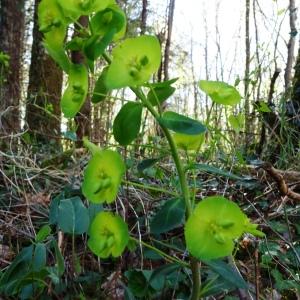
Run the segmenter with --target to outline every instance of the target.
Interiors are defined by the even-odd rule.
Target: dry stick
[[[277,184],[278,186],[279,191],[283,196],[287,196],[292,199],[298,201],[300,201],[300,194],[297,193],[291,190],[286,183],[282,175],[278,173],[276,169],[269,163],[265,163],[260,167],[262,168],[272,177]]]

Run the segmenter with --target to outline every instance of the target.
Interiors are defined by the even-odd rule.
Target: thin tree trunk
[[[82,147],[83,143],[82,140],[84,136],[90,137],[90,131],[91,123],[90,125],[91,111],[91,106],[90,101],[86,100],[80,111],[75,117],[75,121],[77,128],[76,132],[78,140],[77,145],[77,147]],[[85,63],[83,54],[79,51],[72,51],[71,55],[71,59],[73,63],[77,64],[81,64]],[[83,27],[88,27],[88,24],[89,20],[87,16],[81,16],[78,21],[79,24]],[[78,35],[79,25],[75,25],[75,31],[74,35]]]
[[[0,66],[0,109],[1,113],[0,118],[0,136],[4,137],[17,132],[20,130],[20,123],[19,106],[21,95],[21,89],[22,67],[21,63],[23,51],[24,27],[24,0],[0,0],[0,51],[9,56],[9,67]],[[0,144],[0,148],[2,143],[5,139],[1,139]]]
[[[291,84],[291,77],[292,69],[294,61],[295,38],[297,34],[296,22],[297,16],[297,11],[295,3],[295,0],[290,0],[289,3],[289,11],[290,31],[290,38],[287,46],[288,50],[287,62],[285,71],[284,75],[285,89],[286,94],[290,88]]]
[[[141,29],[141,34],[144,34],[146,32],[147,22],[147,12],[148,0],[142,0],[142,4],[141,21],[140,27]]]
[[[165,81],[169,79],[169,68],[170,56],[171,40],[172,36],[173,22],[175,6],[175,0],[170,0],[169,6],[168,21],[168,27],[166,43],[165,47],[164,58],[164,64],[163,68],[164,72],[164,79]]]
[[[26,117],[26,123],[30,131],[31,137],[39,144],[49,144],[50,142],[54,144],[60,144],[60,136],[61,116],[60,101],[62,88],[63,74],[62,70],[58,67],[51,57],[46,53],[42,41],[43,37],[41,32],[39,31],[37,11],[38,13],[38,6],[41,0],[36,0],[35,2],[33,36],[33,41],[31,55],[31,61],[29,73],[29,82],[27,94]]]
[[[250,72],[250,19],[250,0],[246,0],[245,5],[246,10],[245,17],[245,45],[246,55],[245,59],[246,61],[245,65],[244,86],[245,111],[245,147],[246,153],[249,148],[251,139],[250,134],[250,121],[251,123],[250,116],[250,98],[249,87],[250,78],[249,80]]]

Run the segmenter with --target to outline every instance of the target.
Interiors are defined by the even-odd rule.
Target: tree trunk
[[[165,47],[164,58],[164,64],[163,68],[164,74],[164,79],[165,81],[169,79],[169,69],[170,53],[171,41],[173,25],[174,12],[175,8],[175,0],[170,0],[169,6],[168,23],[168,27],[166,43]]]
[[[19,104],[21,96],[21,83],[22,67],[21,62],[23,50],[24,28],[24,0],[0,0],[0,51],[9,56],[9,63],[8,68],[0,64],[0,109],[1,113],[0,120],[0,137],[3,137],[19,131],[20,125]],[[0,140],[0,148],[4,139]]]
[[[250,124],[251,122],[250,117],[250,94],[249,90],[250,86],[249,87],[250,77],[249,79],[250,73],[250,19],[250,0],[246,0],[245,5],[246,12],[245,15],[245,45],[246,55],[245,59],[246,61],[245,66],[244,87],[245,110],[245,152],[246,154],[249,148],[251,139],[250,135],[251,131]]]
[[[37,144],[47,144],[52,143],[56,145],[60,143],[60,136],[61,116],[60,102],[63,77],[63,72],[46,52],[42,42],[42,34],[39,30],[37,12],[38,6],[41,0],[36,0],[35,2],[33,36],[33,41],[31,55],[31,61],[29,73],[29,80],[26,111],[26,122],[29,128],[31,136]]]
[[[90,130],[91,126],[90,122],[91,118],[91,108],[90,101],[86,100],[82,107],[80,111],[75,117],[75,121],[77,128],[76,132],[78,140],[77,145],[77,147],[81,147],[84,145],[83,144],[82,140],[84,136],[90,137]],[[81,64],[85,63],[83,54],[79,51],[72,51],[71,55],[71,59],[73,63],[77,64]],[[83,27],[88,27],[88,24],[89,20],[87,16],[81,16],[78,21],[79,24]],[[80,27],[79,25],[75,24],[75,31],[74,36],[79,35],[79,31]]]
[[[141,21],[140,27],[141,29],[141,34],[145,34],[146,30],[147,22],[147,12],[148,0],[142,0],[143,5],[142,3]]]
[[[291,78],[292,68],[294,61],[295,38],[297,34],[296,21],[297,15],[297,11],[295,3],[295,0],[290,0],[289,2],[289,6],[290,26],[290,38],[287,46],[288,50],[287,62],[284,77],[285,87],[285,91],[287,94],[289,90],[291,85]]]

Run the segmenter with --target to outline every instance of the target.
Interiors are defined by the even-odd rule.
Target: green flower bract
[[[106,258],[110,256],[116,257],[120,256],[123,252],[129,240],[129,235],[128,228],[127,224],[123,221],[121,217],[113,215],[112,213],[106,212],[100,212],[95,218],[90,226],[89,235],[88,245],[92,252],[98,256],[102,258]]]
[[[175,142],[178,147],[179,148],[185,150],[198,150],[204,142],[205,137],[205,133],[203,133],[195,135],[190,135],[179,133],[174,133],[173,136]]]
[[[114,49],[112,53],[113,59],[106,76],[106,84],[109,89],[114,89],[129,86],[138,86],[143,84],[149,80],[152,74],[158,70],[161,60],[161,51],[159,42],[156,37],[144,35],[136,38],[130,38],[125,40]]]
[[[191,254],[198,259],[215,259],[229,255],[232,253],[234,246],[234,240],[240,237],[244,231],[247,220],[246,216],[236,204],[221,196],[212,196],[204,199],[197,205],[193,213],[188,220],[185,226],[185,236],[187,247]]]
[[[77,64],[72,64],[69,71],[68,83],[68,87],[65,91],[61,100],[61,104],[62,110],[66,118],[73,118],[78,113],[82,106],[86,98],[88,90],[88,73],[87,69],[85,65]]]
[[[57,0],[58,3],[61,7],[63,11],[65,16],[69,19],[69,23],[76,21],[81,15],[87,15],[100,11],[104,9],[108,6],[111,1],[107,0]]]
[[[120,155],[116,152],[109,150],[100,150],[95,152],[93,156],[89,162],[87,167],[84,173],[84,179],[82,187],[82,191],[86,198],[90,201],[96,203],[101,203],[105,202],[110,203],[114,201],[117,195],[121,179],[125,171],[125,166],[123,161]]]

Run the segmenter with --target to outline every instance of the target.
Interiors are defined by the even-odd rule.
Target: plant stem
[[[182,194],[185,202],[186,208],[186,219],[188,219],[191,214],[193,209],[191,203],[190,195],[187,182],[185,173],[181,162],[179,156],[177,148],[172,136],[169,131],[164,125],[160,124],[161,127],[168,141],[174,162],[175,163],[179,178]],[[198,260],[192,257],[191,256],[190,262],[190,266],[192,273],[192,278],[193,284],[192,291],[191,300],[199,300],[200,287],[201,283],[200,280],[200,270]],[[131,88],[133,92],[137,95],[155,118],[158,122],[159,114],[155,110],[151,104],[147,99],[140,89]]]
[[[139,240],[133,237],[130,237],[131,240],[137,243],[140,243],[146,247],[156,252],[163,257],[168,261],[170,262],[174,262],[180,264],[181,266],[189,268],[190,267],[188,263],[186,263],[179,259],[169,255],[157,248],[156,247],[149,244],[141,240]]]
[[[142,184],[130,181],[124,180],[122,180],[123,183],[129,185],[139,187],[143,189],[157,191],[155,192],[159,192],[171,195],[175,197],[178,197],[178,194],[174,192],[170,191],[160,188],[153,186]]]
[[[186,177],[178,152],[176,145],[170,132],[163,124],[159,123],[162,130],[164,134],[168,141],[174,162],[177,170],[181,188],[182,196],[185,202],[186,210],[186,220],[191,216],[193,208],[191,202],[189,190]],[[190,266],[192,273],[192,279],[193,283],[191,300],[198,300],[200,291],[200,270],[198,260],[192,257],[190,259]],[[134,87],[130,87],[131,89],[147,108],[158,123],[159,121],[160,115],[154,108],[151,103],[144,94],[141,88]],[[111,59],[107,53],[103,53],[103,57],[110,65]]]

